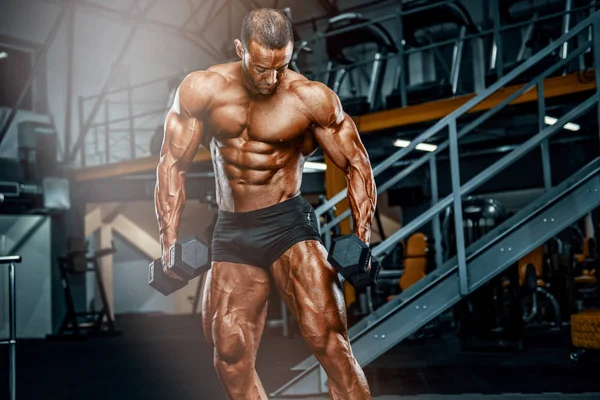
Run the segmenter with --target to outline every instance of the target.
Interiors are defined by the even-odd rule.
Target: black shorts
[[[238,263],[256,266],[268,270],[273,263],[286,251],[298,242],[309,240],[321,241],[314,209],[302,196],[299,195],[280,203],[265,208],[247,212],[228,212],[219,210],[216,224],[213,235],[211,252],[213,261]]]

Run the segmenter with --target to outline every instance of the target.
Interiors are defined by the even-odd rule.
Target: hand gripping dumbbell
[[[371,253],[370,248],[354,234],[341,236],[333,239],[329,252],[328,260],[345,279],[356,288],[365,288],[376,284],[380,268],[380,263]],[[367,269],[371,261],[371,268]]]
[[[186,286],[189,281],[210,269],[210,249],[194,235],[190,238],[179,242],[173,245],[169,250],[169,262],[168,269],[181,278],[183,280],[178,280],[170,277],[164,274],[162,261],[160,258],[149,264],[149,285],[161,293],[166,296]]]

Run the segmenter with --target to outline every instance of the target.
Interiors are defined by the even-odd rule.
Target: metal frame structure
[[[47,38],[39,52],[36,56],[35,62],[32,68],[29,76],[26,82],[22,88],[16,103],[12,108],[9,115],[0,128],[0,144],[1,144],[9,130],[20,107],[25,98],[34,78],[39,72],[40,67],[42,66],[46,54],[58,32],[66,13],[64,7],[61,7],[58,17],[53,25]]]
[[[592,24],[593,18],[589,17],[573,29],[560,40],[548,46],[514,70],[450,114],[439,121],[412,141],[409,146],[397,151],[375,167],[372,172],[377,176],[406,156],[420,144],[425,142],[445,129],[449,130],[450,138],[438,146],[436,151],[428,154],[416,161],[389,180],[378,187],[380,193],[385,191],[415,170],[446,149],[454,142],[475,129],[488,119],[522,95],[535,87],[538,95],[539,128],[544,127],[545,108],[544,99],[544,79],[567,64],[598,44],[600,40],[588,41],[574,51],[567,57],[540,74],[505,99],[501,103],[484,113],[457,132],[455,139],[453,130],[457,130],[456,121],[476,106],[542,60],[558,48],[564,41],[568,41],[574,38]],[[346,197],[346,191],[342,191],[322,205],[316,209],[317,217],[322,215]],[[350,211],[348,210],[322,228],[325,232],[346,218],[350,216]],[[541,150],[545,153],[544,160],[544,176],[549,177],[549,155],[547,155],[547,146],[543,145]],[[457,148],[450,151],[452,162],[458,162]],[[554,127],[552,134],[562,127],[559,121]],[[473,190],[483,182],[477,182],[469,191]],[[596,74],[597,85],[600,80],[600,74]],[[593,16],[598,17],[597,12]]]
[[[68,20],[67,33],[68,37],[67,68],[68,75],[65,123],[65,160],[69,162],[73,161],[83,145],[86,135],[94,121],[112,82],[118,65],[127,53],[133,38],[140,26],[144,26],[174,34],[193,44],[217,61],[223,60],[225,54],[204,37],[211,22],[227,7],[233,7],[232,0],[221,2],[217,0],[187,0],[192,11],[183,25],[176,25],[151,19],[146,16],[159,0],[135,0],[127,10],[121,10],[86,0],[36,0],[55,5],[59,7],[58,16],[47,37],[42,47],[36,54],[35,62],[27,81],[21,90],[17,102],[0,128],[0,144],[6,135],[34,79],[42,65],[49,47],[53,42],[64,20]],[[129,33],[125,38],[117,57],[89,113],[80,125],[79,136],[73,141],[70,121],[71,109],[73,62],[74,14],[75,8],[79,8],[106,13],[132,23]],[[204,6],[212,4],[205,18],[196,30],[189,27],[197,19]],[[253,1],[237,0],[245,7],[255,8],[259,5]],[[231,21],[231,9],[228,17]]]
[[[9,288],[8,292],[9,300],[9,338],[6,340],[0,340],[0,345],[9,345],[9,366],[8,370],[9,384],[9,400],[16,400],[16,289],[15,268],[15,264],[23,262],[21,256],[15,255],[10,256],[0,256],[0,265],[4,265],[8,264],[8,270]]]
[[[380,57],[380,61],[392,59],[403,60],[412,54],[457,44],[459,49],[463,49],[466,42],[471,41],[473,48],[473,74],[476,90],[482,93],[485,89],[484,78],[487,69],[483,64],[483,38],[493,35],[495,45],[496,71],[499,77],[503,76],[503,52],[502,34],[506,31],[521,27],[528,27],[532,25],[531,20],[508,25],[500,25],[498,2],[495,0],[488,9],[495,22],[494,27],[472,34],[466,34],[457,40],[456,38],[413,49],[406,49],[401,45],[397,45],[398,53]],[[445,0],[437,3],[405,11],[397,9],[383,17],[374,19],[368,22],[327,33],[318,32],[314,37],[303,40],[296,45],[302,48],[310,47],[313,51],[313,57],[316,62],[316,76],[324,76],[336,72],[341,69],[362,68],[374,60],[361,61],[350,66],[342,66],[334,68],[328,68],[325,53],[325,46],[324,41],[330,36],[377,23],[393,22],[396,39],[396,43],[402,43],[402,19],[415,13],[433,8],[442,4],[452,3],[458,0]],[[130,120],[164,113],[168,110],[164,107],[159,109],[141,112],[135,115],[131,113],[126,117],[110,120],[110,116],[105,114],[105,120],[92,122],[97,114],[91,113],[86,118],[82,103],[94,98],[96,102],[107,96],[171,78],[167,77],[114,91],[102,92],[97,95],[88,97],[80,101],[80,136],[70,155],[71,160],[75,159],[77,150],[85,153],[84,144],[86,134],[95,127],[102,126],[108,128],[110,124],[130,121],[130,132],[134,132],[135,124]],[[593,2],[588,5],[575,8],[569,7],[564,11],[536,18],[536,23],[555,18],[565,18],[573,13],[596,10]],[[406,74],[400,69],[394,79],[394,86],[399,88],[401,97],[401,104],[407,105],[407,79]],[[452,86],[455,93],[459,83],[459,75],[455,72],[452,78]],[[217,2],[211,4],[210,14],[217,15],[227,2],[221,5],[220,9],[215,11]],[[257,6],[246,0],[237,0],[249,10]],[[191,14],[182,29],[188,29],[193,19]],[[129,138],[131,149],[135,149],[135,138]],[[105,154],[103,158],[107,164],[111,162],[110,156]],[[82,166],[85,166],[85,154],[82,154]],[[193,10],[197,12],[203,7],[199,6]],[[202,30],[196,33],[202,35],[206,31]],[[180,78],[181,74],[173,76]],[[453,57],[457,60],[461,57]],[[565,62],[562,66],[569,64]],[[457,71],[457,67],[452,70]]]
[[[210,25],[209,23],[225,9],[229,8],[228,19],[231,28],[231,9],[233,5],[232,0],[221,2],[217,0],[200,0],[199,4],[189,0],[192,11],[184,23],[180,26],[164,23],[146,18],[147,13],[157,0],[149,0],[143,10],[132,16],[132,12],[141,1],[137,0],[126,15],[117,10],[104,6],[100,6],[85,0],[74,0],[75,4],[118,15],[128,20],[132,20],[134,24],[125,41],[99,94],[85,98],[79,97],[79,135],[73,147],[68,154],[68,161],[74,161],[80,151],[81,153],[81,165],[86,166],[85,139],[90,130],[96,126],[102,125],[108,129],[110,123],[125,121],[129,120],[130,128],[130,135],[129,140],[132,158],[135,158],[135,137],[134,132],[135,126],[133,120],[137,118],[167,112],[165,107],[155,111],[145,112],[140,115],[133,115],[131,97],[131,89],[175,77],[181,78],[182,73],[165,78],[158,79],[136,85],[131,85],[126,88],[118,90],[109,90],[109,86],[112,81],[113,73],[126,53],[138,26],[142,24],[161,29],[165,29],[175,33],[194,44],[218,61],[223,59],[225,55],[205,38],[206,32]],[[102,105],[107,105],[103,101],[109,94],[113,94],[127,90],[129,117],[115,121],[108,121],[108,112],[105,111],[105,121],[98,123],[94,122]],[[199,13],[207,4],[211,4],[204,20],[197,31],[189,28],[193,21],[197,19]],[[240,4],[249,10],[259,7],[253,0],[237,0]],[[92,99],[94,100],[91,110],[86,114],[84,110],[84,102]],[[107,152],[104,157],[108,165],[111,156]],[[105,143],[109,143],[108,134]],[[70,143],[71,139],[65,140]]]
[[[542,197],[481,239],[470,248],[467,257],[471,291],[475,290],[526,254],[532,249],[540,245],[589,212],[600,204],[599,196],[590,193],[600,193],[600,157],[562,184],[545,193]],[[461,272],[455,257],[412,286],[351,328],[348,334],[351,340],[353,352],[358,362],[363,366],[374,360],[402,340],[464,298],[458,284]],[[298,376],[271,395],[280,398],[286,396],[313,395],[327,392],[326,377],[316,359],[310,356],[292,369],[301,372]]]
[[[188,0],[191,12],[185,23],[179,26],[149,19],[147,14],[157,0],[136,0],[128,10],[119,10],[86,0],[36,0],[60,6],[59,15],[37,57],[33,70],[19,97],[20,101],[13,108],[0,130],[0,143],[10,127],[21,103],[35,75],[40,63],[66,16],[69,24],[68,28],[69,42],[73,43],[73,14],[76,7],[108,13],[133,23],[130,33],[125,39],[118,56],[103,86],[87,116],[80,110],[80,126],[78,138],[74,141],[71,136],[70,111],[72,86],[69,78],[67,90],[67,112],[65,116],[65,159],[72,162],[83,149],[86,135],[90,130],[102,105],[117,66],[125,54],[138,27],[142,25],[174,33],[197,46],[208,54],[218,59],[224,55],[205,38],[208,22],[212,20],[227,7],[232,7],[232,0],[221,2],[214,0]],[[513,28],[531,25],[530,21],[504,26],[500,26],[497,0],[495,0],[489,9],[495,23],[492,29],[485,30],[477,34],[466,35],[458,42],[462,44],[468,40],[474,40],[474,54],[482,53],[478,49],[481,45],[481,38],[493,33],[496,52],[498,77],[503,75],[502,60],[503,51],[501,33]],[[383,17],[371,21],[365,25],[394,20],[400,44],[402,36],[402,17],[457,0],[446,0],[407,11],[398,10]],[[341,30],[327,34],[319,33],[314,37],[303,41],[304,45],[313,43],[318,50],[316,59],[318,63],[317,74],[325,73],[326,67],[322,64],[324,51],[322,43],[326,37],[346,30]],[[574,8],[569,5],[565,11],[535,19],[539,22],[553,18],[564,17],[564,29],[568,30],[570,16],[579,11],[596,9],[593,0],[589,5]],[[429,50],[456,43],[456,38],[447,41],[433,44],[416,49],[405,50],[400,45],[398,54],[387,55],[386,59],[396,57],[401,60],[413,53]],[[406,74],[401,72],[395,77],[401,94],[402,104],[406,106]],[[199,30],[189,28],[193,21],[198,19],[198,14],[209,4],[210,8]],[[259,6],[254,0],[238,0],[248,11]],[[337,3],[324,0],[323,8],[328,12],[337,8]],[[69,51],[67,70],[72,72],[73,64],[73,54]],[[388,2],[375,1],[357,6],[384,5]],[[475,75],[482,75],[484,69],[474,65]],[[369,60],[350,67],[358,68],[373,61]],[[454,89],[458,82],[458,75],[451,77]],[[135,150],[135,138],[131,137],[129,146]],[[345,29],[352,30],[363,26],[362,24]],[[564,55],[567,48],[564,44],[561,50]],[[475,76],[475,81],[481,81],[480,77]],[[129,128],[135,128],[132,121]]]
[[[455,111],[442,119],[412,141],[408,147],[399,150],[373,169],[375,176],[379,175],[437,133],[447,131],[449,138],[437,150],[422,157],[378,187],[378,193],[385,191],[420,166],[429,162],[432,177],[437,177],[436,156],[449,147],[452,184],[452,193],[436,203],[427,211],[384,240],[372,249],[372,254],[377,257],[384,255],[400,241],[430,221],[449,206],[453,206],[457,256],[411,287],[352,328],[349,333],[355,355],[360,365],[365,365],[499,273],[521,257],[600,204],[600,172],[600,157],[558,186],[552,187],[548,149],[548,140],[572,120],[595,108],[600,126],[600,74],[596,74],[596,89],[592,95],[565,114],[554,125],[546,126],[542,123],[545,113],[543,79],[590,49],[593,53],[595,64],[600,63],[600,12],[596,12],[574,28]],[[462,217],[462,198],[537,147],[545,154],[542,158],[546,190],[542,197],[468,248],[465,244]],[[539,132],[524,143],[462,185],[460,179],[458,140],[526,92],[536,89],[538,94]],[[485,112],[459,130],[457,120],[491,95],[537,64],[554,51],[591,27],[593,34],[591,40],[585,42],[559,62],[548,68],[492,109]],[[293,380],[275,392],[277,396],[323,393],[327,391],[325,374],[314,357],[310,357],[293,369],[304,371]],[[346,197],[348,191],[344,190],[315,210],[318,218]],[[351,214],[347,211],[321,228],[328,246],[331,240],[330,229]]]
[[[111,128],[111,124],[128,122],[129,127],[125,131],[129,133],[126,138],[129,144],[130,150],[130,159],[136,158],[136,150],[137,146],[135,138],[135,132],[139,132],[139,128],[136,129],[135,120],[141,118],[163,114],[167,113],[168,107],[163,106],[135,114],[133,108],[133,91],[142,88],[165,82],[174,79],[183,79],[184,73],[155,79],[147,82],[128,86],[122,89],[110,90],[103,94],[84,97],[80,96],[78,101],[80,132],[85,132],[94,131],[95,135],[98,136],[98,129],[103,129],[105,150],[103,153],[98,151],[98,145],[99,139],[95,137],[96,151],[96,155],[102,155],[107,165],[111,162],[111,155],[110,146],[111,132],[117,132],[121,130]],[[106,98],[112,95],[126,93],[127,98],[124,103],[127,109],[127,116],[111,119],[110,106],[112,102]],[[104,109],[103,120],[98,122],[91,122],[88,126],[84,125],[87,120],[91,120],[89,115],[87,119],[84,117],[86,104],[91,101],[95,103],[102,99],[102,105]],[[87,155],[84,137],[80,147],[80,153],[81,165],[85,168]],[[77,155],[72,155],[73,160]]]
[[[402,19],[416,13],[432,9],[441,5],[454,3],[458,0],[445,0],[408,10],[397,9],[393,12],[367,22],[350,26],[326,33],[319,32],[314,36],[302,41],[302,46],[318,49],[314,56],[315,63],[311,66],[314,71],[314,79],[325,81],[326,76],[341,69],[349,70],[360,67],[373,62],[373,60],[366,60],[347,66],[328,68],[327,59],[324,55],[324,41],[329,37],[342,33],[351,31],[375,24],[381,24],[393,21],[396,33],[397,53],[390,54],[382,58],[386,60],[397,59],[401,69],[404,64],[405,57],[409,55],[458,43],[461,50],[464,42],[473,41],[474,51],[473,50],[474,80],[480,87],[481,75],[486,72],[478,64],[480,60],[475,58],[481,55],[480,40],[490,35],[494,37],[494,46],[492,50],[493,67],[495,67],[498,80],[504,75],[504,51],[502,37],[503,33],[516,28],[531,26],[532,21],[525,21],[507,25],[501,25],[498,0],[493,0],[490,9],[491,16],[494,23],[492,28],[483,30],[477,33],[466,34],[459,37],[408,50],[397,43],[402,43]],[[575,8],[571,6],[571,0],[567,0],[565,10],[541,17],[537,17],[535,21],[537,23],[557,18],[563,17],[563,34],[568,32],[572,14],[582,11],[595,11],[595,4],[593,3]],[[406,74],[400,72],[396,77],[402,100],[402,106],[407,106],[406,95],[407,86],[406,79]],[[459,79],[458,74],[454,73],[451,78],[452,86],[455,94]],[[568,53],[567,48],[563,43],[561,50],[563,60]],[[456,62],[460,57],[454,57]],[[453,71],[457,70],[455,65]]]

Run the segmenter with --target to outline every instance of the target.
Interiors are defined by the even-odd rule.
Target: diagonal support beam
[[[219,2],[218,0],[213,3],[213,5],[209,11],[207,19],[204,22],[203,27],[197,34],[201,36],[206,32],[209,26],[211,21],[213,21],[216,17],[216,16],[220,14],[224,8],[228,6],[231,2],[231,0],[226,0],[222,2],[220,7],[216,10],[215,9]]]
[[[195,39],[196,32],[187,29],[183,29],[178,26],[146,18],[139,13],[136,15],[131,15],[110,7],[84,0],[68,0],[73,2],[73,4],[95,10],[113,14],[127,20],[137,20],[143,25],[171,32],[188,41],[208,54],[215,59],[220,59],[220,52],[214,50],[214,47],[210,48],[205,45],[207,41],[204,41],[204,44]],[[56,5],[57,3],[51,0],[35,0],[38,1]]]
[[[208,11],[207,16],[200,31],[196,32],[191,32],[188,36],[188,40],[201,40],[205,44],[210,46],[212,50],[221,55],[224,55],[222,51],[216,49],[211,43],[211,42],[205,39],[204,36],[210,25],[210,22],[214,20],[221,12],[221,11],[231,3],[231,0],[227,0],[221,3],[221,7],[217,9],[216,8],[219,3],[219,0],[215,0]],[[216,56],[214,57],[217,59],[220,57]]]
[[[182,26],[183,29],[186,29],[193,20],[197,18],[199,11],[209,2],[207,1],[202,1],[194,7],[193,8],[193,3],[190,1],[192,8],[192,10],[187,20],[186,20]],[[215,5],[218,1],[219,0],[215,0]]]
[[[117,215],[109,226],[117,232],[139,251],[151,260],[154,260],[161,257],[161,246],[157,239],[148,233],[143,229],[123,215]]]
[[[139,5],[143,0],[134,0],[131,5],[127,12],[128,15],[133,15],[134,11],[137,10]]]

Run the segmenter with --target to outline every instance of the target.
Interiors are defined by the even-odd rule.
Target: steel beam
[[[570,178],[515,215],[470,247],[467,256],[469,275],[472,279],[472,292],[531,250],[547,240],[600,204],[599,197],[589,195],[600,191],[600,159],[596,159]],[[387,303],[351,328],[348,333],[352,343],[353,353],[361,366],[368,364],[460,300],[458,267],[456,259],[452,259]],[[312,355],[292,369],[304,371],[276,392],[271,396],[305,395],[323,393],[318,375],[319,365]]]
[[[212,4],[211,7],[207,13],[207,18],[203,21],[201,29],[197,32],[186,31],[185,35],[187,39],[193,41],[200,40],[202,44],[210,48],[210,53],[215,59],[219,59],[219,55],[223,55],[222,51],[218,50],[212,43],[204,38],[204,34],[208,28],[210,23],[221,11],[225,7],[230,3],[230,0],[227,0],[219,10],[215,12],[215,7],[219,4],[219,0],[215,0]],[[188,19],[183,26],[184,30],[188,23],[189,25]]]
[[[593,30],[593,57],[596,70],[600,64],[600,21],[595,21],[592,26]],[[595,76],[596,89],[596,93],[600,95],[600,73],[596,73]],[[600,127],[600,101],[596,107],[598,123]]]
[[[183,29],[186,29],[189,24],[195,19],[196,19],[199,12],[207,3],[207,1],[204,1],[200,0],[200,3],[194,7],[193,6],[192,0],[189,0],[191,4],[192,8],[193,7],[188,18],[184,23],[182,26]],[[215,2],[217,1],[219,0],[215,0]]]
[[[183,29],[179,26],[174,25],[146,18],[140,12],[136,15],[128,14],[110,7],[94,3],[84,0],[72,0],[73,4],[95,10],[113,14],[114,15],[125,20],[135,21],[136,20],[143,25],[166,30],[177,35],[193,44],[208,54],[216,59],[219,59],[219,52],[214,50],[214,46],[211,50],[209,43],[201,38],[196,37],[197,33],[191,30]],[[48,0],[36,0],[52,4],[56,4],[58,3]],[[209,47],[206,46],[208,43]]]
[[[67,28],[67,77],[65,117],[65,127],[64,158],[67,158],[69,154],[71,146],[71,130],[73,86],[74,76],[74,36],[75,14],[75,7],[69,7],[68,23]]]

